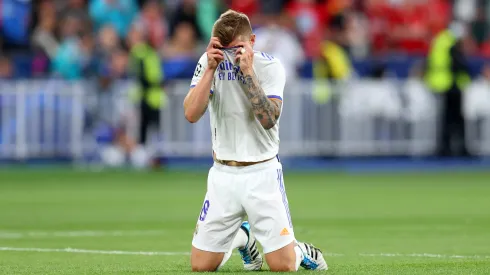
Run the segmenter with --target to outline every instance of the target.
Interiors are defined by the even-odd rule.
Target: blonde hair
[[[227,46],[235,39],[240,36],[246,36],[252,34],[252,29],[250,21],[247,15],[230,9],[221,15],[218,20],[214,24],[212,32],[212,36],[218,38],[223,46]]]

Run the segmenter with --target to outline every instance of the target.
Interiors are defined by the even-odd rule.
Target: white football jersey
[[[256,162],[265,160],[275,157],[279,150],[279,121],[269,130],[264,129],[254,115],[250,101],[247,97],[245,91],[246,87],[243,75],[240,70],[239,65],[234,63],[236,48],[224,49],[225,60],[216,69],[211,89],[211,96],[209,104],[210,119],[213,149],[217,159],[247,162]],[[268,97],[283,100],[283,92],[286,80],[284,67],[279,60],[265,53],[255,51],[253,67],[260,85]],[[198,63],[190,87],[196,86],[207,67],[207,54],[203,53]]]

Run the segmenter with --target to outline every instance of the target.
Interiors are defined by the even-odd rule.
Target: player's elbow
[[[198,122],[199,118],[195,113],[190,111],[191,110],[185,110],[184,115],[187,121],[191,123],[195,123]]]
[[[191,123],[196,123],[199,119],[200,117],[195,114],[197,113],[194,109],[196,108],[194,108],[188,104],[187,99],[187,97],[184,101],[183,108],[184,106],[184,115],[187,121]]]

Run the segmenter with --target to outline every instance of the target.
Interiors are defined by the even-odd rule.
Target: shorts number
[[[203,205],[199,218],[200,221],[204,221],[207,215],[208,210],[210,206],[210,204],[209,200],[206,200]]]

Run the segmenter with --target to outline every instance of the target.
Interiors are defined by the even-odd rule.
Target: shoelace
[[[323,252],[318,248],[316,247],[311,244],[309,244],[305,243],[306,251],[307,249],[307,254],[313,258],[315,260],[317,260],[318,255]]]
[[[239,252],[241,255],[243,260],[246,264],[250,264],[251,262],[251,258],[249,254],[246,254],[246,250],[239,250]]]
[[[256,242],[254,240],[254,242],[250,247],[246,246],[243,250],[239,250],[240,255],[241,254],[243,261],[247,264],[251,264],[253,260],[255,260],[257,257],[259,253],[256,246]]]

